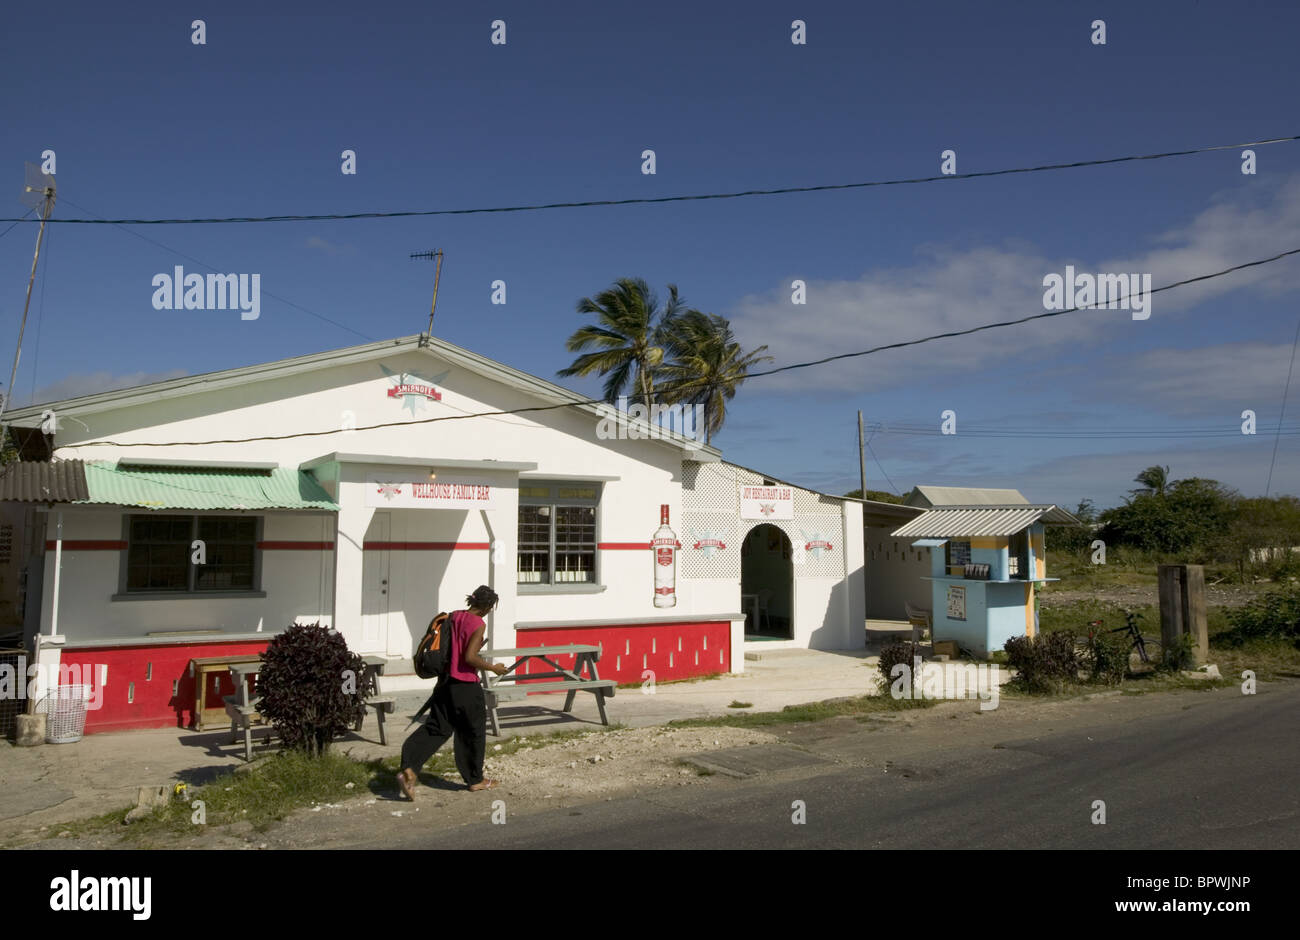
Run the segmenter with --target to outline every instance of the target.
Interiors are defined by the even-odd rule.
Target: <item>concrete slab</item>
[[[783,745],[758,745],[696,754],[682,759],[687,763],[700,768],[738,778],[752,777],[761,774],[828,764],[827,760],[813,754]]]

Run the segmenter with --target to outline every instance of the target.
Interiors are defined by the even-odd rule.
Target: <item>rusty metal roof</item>
[[[50,461],[16,461],[0,470],[0,501],[47,503],[82,501],[89,498],[84,465],[81,460],[54,460]]]

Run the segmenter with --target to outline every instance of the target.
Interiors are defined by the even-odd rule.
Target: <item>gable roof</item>
[[[916,486],[905,496],[904,505],[934,508],[945,506],[980,505],[1010,505],[1019,504],[1028,505],[1028,500],[1016,489],[1004,489],[925,486]]]
[[[567,404],[600,418],[606,417],[610,406],[590,405],[587,398],[555,384],[426,334],[409,336],[248,366],[26,406],[11,410],[6,416],[14,426],[31,427],[38,425],[44,412],[52,408],[62,415],[84,415],[144,403],[210,392],[236,386],[334,367],[384,358],[394,354],[419,350],[446,360],[466,370],[551,404]],[[654,440],[693,453],[692,459],[718,460],[722,455],[717,449],[666,428],[657,428]]]

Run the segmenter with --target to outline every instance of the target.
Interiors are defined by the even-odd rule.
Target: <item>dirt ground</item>
[[[374,792],[336,803],[321,804],[295,814],[296,821],[311,817],[309,825],[277,826],[260,835],[247,823],[219,827],[168,843],[167,848],[238,849],[314,847],[325,832],[371,820],[377,825],[396,825],[395,820],[419,814],[422,822],[447,825],[462,821],[466,811],[489,812],[493,800],[554,801],[555,806],[570,806],[648,789],[708,781],[695,770],[678,765],[681,758],[692,753],[775,742],[779,733],[723,727],[684,729],[649,727],[594,733],[549,745],[541,734],[513,754],[493,757],[495,745],[489,744],[485,772],[502,783],[496,790],[468,794],[455,771],[446,779],[423,773],[415,804],[399,799],[395,790]],[[90,834],[78,837],[59,836],[61,826],[53,825],[36,834],[28,849],[78,849],[131,848],[116,832]],[[515,740],[529,742],[527,736]]]
[[[1129,585],[1117,584],[1075,589],[1052,587],[1042,594],[1042,603],[1048,606],[1060,606],[1097,601],[1122,607],[1135,607],[1145,605],[1159,606],[1158,585]],[[1255,585],[1225,584],[1212,586],[1207,584],[1206,589],[1207,604],[1212,607],[1240,607],[1270,589],[1277,589],[1280,585],[1267,584]]]

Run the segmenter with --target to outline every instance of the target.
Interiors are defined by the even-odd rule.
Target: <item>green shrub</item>
[[[1238,646],[1249,639],[1278,638],[1293,640],[1300,646],[1300,586],[1289,585],[1279,590],[1273,591],[1252,600],[1245,606],[1229,612],[1228,617],[1232,628],[1217,639],[1225,645]]]
[[[1117,686],[1128,673],[1131,648],[1131,639],[1127,634],[1111,632],[1102,627],[1090,634],[1083,657],[1083,665],[1089,676],[1091,682]]]
[[[1176,672],[1193,669],[1195,665],[1194,638],[1191,633],[1185,633],[1178,637],[1175,644],[1163,646],[1160,668],[1170,672]]]
[[[272,640],[263,656],[263,664],[258,683],[258,711],[271,722],[286,747],[317,755],[324,752],[333,738],[351,728],[364,714],[364,698],[373,692],[373,680],[364,669],[363,658],[349,650],[343,636],[317,623],[302,625],[294,624]]]
[[[895,678],[892,674],[893,667],[898,664],[906,664],[909,670],[915,669],[915,657],[921,656],[920,646],[910,641],[894,639],[887,643],[882,649],[878,666],[879,671],[883,679],[882,689],[887,691]],[[914,675],[912,682],[917,681]]]
[[[1077,638],[1073,632],[1065,630],[1048,633],[1041,633],[1033,637],[1014,637],[1008,640],[1004,647],[1009,665],[1017,672],[1016,682],[1027,691],[1059,691],[1064,683],[1077,680],[1080,664],[1076,650]]]

